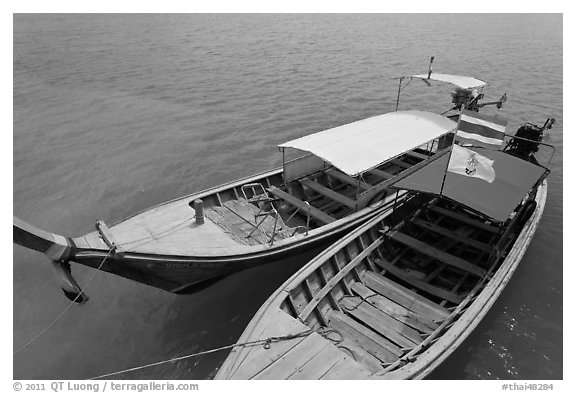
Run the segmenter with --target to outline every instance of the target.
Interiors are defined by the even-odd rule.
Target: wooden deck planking
[[[407,325],[424,333],[430,333],[439,326],[432,320],[425,318],[374,292],[360,282],[355,282],[352,287],[352,290],[368,302],[381,311],[386,313],[395,319]]]
[[[262,369],[258,371],[253,375],[249,376],[249,379],[285,379],[289,377],[295,372],[301,368],[327,348],[331,346],[330,342],[325,339],[321,336],[317,334],[312,334],[307,336],[304,340],[291,348],[279,358],[273,362],[265,365]],[[344,356],[337,349],[335,354]],[[258,361],[255,358],[254,362]]]
[[[456,304],[457,304],[464,298],[446,290],[430,284],[422,280],[416,278],[408,274],[403,270],[393,265],[385,260],[376,260],[376,263],[389,273],[397,277],[416,288],[423,291]],[[367,282],[367,286],[371,286]]]
[[[360,366],[358,363],[349,361],[349,359],[340,360],[318,379],[325,380],[341,380],[366,379],[370,377],[371,373]]]
[[[216,224],[207,218],[203,224],[196,224],[194,217],[194,211],[186,202],[180,200],[148,211],[111,227],[110,230],[117,242],[127,251],[131,251],[154,254],[187,255],[207,256],[232,254],[245,251],[248,246],[237,243]]]
[[[342,312],[338,311],[332,311],[329,316],[329,322],[328,326],[339,332],[342,336],[355,342],[361,347],[383,362],[392,362],[397,360],[403,353],[401,349],[397,345],[351,318]]]
[[[354,361],[349,358],[338,349],[332,345],[327,345],[320,352],[307,362],[302,365],[295,371],[286,378],[290,380],[317,380],[328,372],[333,366],[342,361],[350,364]]]
[[[449,311],[426,298],[374,272],[366,272],[363,276],[363,283],[369,288],[383,296],[422,316],[427,319],[435,321],[440,321],[445,319],[449,315]]]
[[[385,337],[404,348],[411,348],[418,344],[423,340],[416,330],[412,329],[379,310],[375,307],[365,302],[360,298],[353,300],[350,298],[345,298],[340,303],[343,310],[350,315],[361,321]]]
[[[344,353],[350,356],[365,369],[373,373],[375,373],[383,370],[382,362],[352,340],[345,337],[341,342],[337,344],[338,348]]]
[[[290,237],[294,231],[284,223],[282,219],[278,219],[273,215],[260,211],[260,209],[244,199],[238,200],[230,200],[225,202],[223,207],[214,206],[205,210],[205,216],[213,222],[223,228],[224,232],[237,242],[241,244],[251,245],[258,244],[265,244],[269,242],[273,233],[275,241]]]
[[[481,277],[486,274],[486,270],[480,267],[460,258],[439,249],[433,247],[417,239],[398,231],[390,231],[386,235],[394,240],[399,242],[421,253],[436,259],[450,265]]]
[[[331,189],[326,187],[319,183],[310,179],[300,179],[301,184],[341,204],[351,209],[356,209],[356,203],[354,200],[347,197],[342,194],[335,191]]]
[[[268,187],[267,191],[291,204],[307,215],[309,210],[312,218],[314,218],[324,224],[328,224],[336,221],[336,219],[314,207],[310,205],[305,205],[303,201],[283,191],[276,187],[273,186],[269,188]]]
[[[259,372],[268,365],[273,363],[309,336],[302,336],[287,340],[273,341],[269,349],[265,349],[261,343],[253,346],[235,348],[231,351],[236,353],[236,358],[227,371],[229,378],[236,379],[247,379]],[[279,308],[266,314],[253,329],[247,337],[241,337],[245,342],[269,338],[275,336],[281,336],[297,334],[309,330],[307,326]]]

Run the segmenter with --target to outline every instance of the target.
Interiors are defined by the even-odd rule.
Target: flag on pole
[[[493,149],[498,149],[502,144],[505,134],[505,130],[507,122],[499,119],[474,112],[473,111],[463,110],[459,118],[458,129],[456,137],[460,142]]]
[[[483,180],[491,184],[495,178],[495,173],[493,166],[494,161],[473,151],[457,145],[453,145],[448,167],[448,171],[469,177],[475,177]]]

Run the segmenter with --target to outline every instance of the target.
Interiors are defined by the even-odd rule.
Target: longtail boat
[[[391,209],[380,213],[329,247],[297,272],[271,295],[254,316],[216,375],[216,379],[420,379],[425,377],[455,350],[479,323],[498,297],[518,266],[532,239],[542,215],[546,199],[548,169],[538,163],[534,155],[541,145],[542,134],[554,122],[550,119],[541,127],[528,124],[506,143],[501,139],[499,149],[482,148],[466,142],[494,143],[493,133],[483,137],[472,134],[480,128],[469,128],[470,124],[485,126],[488,120],[474,112],[462,111],[454,145],[437,158],[390,186],[406,196]],[[464,159],[459,155],[463,151],[468,152]]]
[[[227,275],[244,269],[279,260],[331,242],[404,198],[406,193],[395,194],[390,191],[390,185],[440,157],[450,143],[456,123],[447,117],[423,111],[396,111],[302,137],[279,145],[284,158],[282,167],[163,203],[111,225],[97,220],[95,231],[78,237],[66,237],[42,230],[16,217],[13,224],[13,242],[45,254],[51,260],[66,296],[81,303],[87,298],[72,276],[70,262],[81,264],[172,292],[193,292]],[[479,108],[480,93],[474,93],[487,83],[476,78],[432,73],[430,68],[428,76],[414,75],[409,78],[423,79],[428,84],[433,80],[452,83],[459,92],[454,110]]]
[[[69,297],[76,298],[81,291],[70,274],[70,262],[78,263],[174,292],[188,290],[237,271],[283,258],[316,246],[323,241],[334,240],[341,234],[391,206],[396,196],[389,193],[390,182],[403,178],[426,163],[437,158],[442,149],[443,138],[454,130],[455,123],[443,116],[421,111],[399,111],[378,116],[300,138],[280,145],[284,158],[283,167],[216,187],[161,204],[112,225],[97,221],[95,231],[79,237],[66,237],[43,231],[14,217],[14,243],[45,253],[53,262],[63,280],[63,288]],[[286,159],[294,151],[307,153],[294,159]]]

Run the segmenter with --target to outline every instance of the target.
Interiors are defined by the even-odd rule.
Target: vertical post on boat
[[[392,215],[392,219],[393,225],[391,225],[391,228],[395,226],[396,226],[397,222],[396,223],[397,218],[397,214],[396,212],[397,206],[397,202],[400,190],[398,189],[397,188],[396,194],[394,200]]]
[[[460,122],[460,117],[459,117],[457,125],[454,131],[454,135],[452,139],[452,142],[450,146],[450,151],[448,155],[448,158],[443,178],[440,192],[440,196],[442,196],[443,189],[445,184],[446,177],[450,162],[451,157],[453,150],[453,146],[455,143],[457,133],[459,128]]]
[[[398,88],[397,97],[396,107],[395,111],[398,111],[400,95],[401,91],[401,87],[404,77],[400,77],[399,80],[399,84]]]
[[[430,79],[432,72],[432,64],[434,60],[434,56],[431,56],[431,57],[429,65],[429,69],[427,79]]]
[[[281,147],[280,149],[282,152],[282,174],[284,181],[286,181],[285,166],[285,148]]]
[[[201,199],[197,199],[193,201],[195,213],[196,221],[197,224],[202,224],[204,223],[204,219],[203,202]]]

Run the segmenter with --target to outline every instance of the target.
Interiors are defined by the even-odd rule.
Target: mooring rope
[[[278,336],[246,342],[232,344],[212,349],[199,352],[178,357],[166,360],[156,362],[123,370],[102,375],[89,379],[94,380],[139,370],[163,364],[169,363],[216,352],[237,347],[244,347],[261,344],[264,344],[264,348],[269,349],[272,342],[282,341],[307,336],[314,332],[312,328],[299,333],[282,336]]]
[[[151,234],[142,238],[125,242],[118,244],[118,246],[123,246],[130,245],[136,243],[143,242],[131,248],[125,249],[125,251],[130,251],[147,243],[165,236],[169,235],[171,231],[194,219],[195,216],[192,216],[172,226],[167,229],[160,232]]]
[[[232,344],[220,347],[198,352],[166,360],[156,362],[106,374],[91,378],[89,380],[94,380],[122,374],[129,372],[136,371],[151,367],[174,362],[199,356],[237,347],[245,347],[262,344],[265,349],[270,349],[272,342],[284,341],[308,336],[316,331],[313,329],[308,329],[295,334],[290,334],[283,336],[277,336],[246,342]],[[343,339],[341,338],[337,339],[329,337],[329,333],[335,333],[341,334],[337,331],[329,328],[322,327],[316,332],[326,339],[339,344]]]
[[[89,286],[95,277],[99,270],[100,270],[107,259],[110,256],[114,249],[112,247],[106,255],[96,270],[84,286],[83,285],[84,289],[80,291],[73,301],[71,301],[55,319],[49,324],[37,335],[32,339],[13,353],[13,357],[19,353],[23,350],[28,347],[47,332],[51,327],[55,325],[76,302]]]

